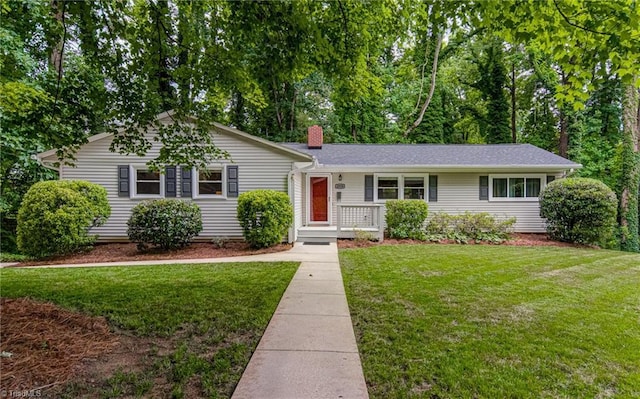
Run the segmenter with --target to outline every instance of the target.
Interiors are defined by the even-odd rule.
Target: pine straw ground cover
[[[2,313],[2,340],[0,348],[4,355],[0,360],[1,367],[0,384],[4,392],[41,391],[58,383],[70,379],[74,372],[74,367],[84,359],[97,357],[112,350],[117,344],[117,339],[111,332],[105,319],[101,317],[92,317],[63,309],[51,303],[42,303],[26,298],[10,299],[0,297],[0,306]]]
[[[7,357],[1,357],[1,391],[8,394],[32,393],[41,397],[62,398],[89,397],[226,397],[230,396],[297,266],[291,262],[246,263],[57,269],[0,269],[2,288],[2,338],[0,347]]]
[[[341,249],[340,259],[348,300],[370,398],[640,398],[640,254],[580,248],[491,246],[484,245],[382,245],[365,248]]]

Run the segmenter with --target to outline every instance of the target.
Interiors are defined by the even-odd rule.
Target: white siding
[[[126,240],[126,223],[134,206],[143,199],[138,199],[118,197],[117,188],[118,177],[117,165],[137,164],[141,165],[158,155],[159,147],[156,143],[144,158],[122,155],[108,151],[112,138],[108,137],[84,145],[76,155],[75,167],[64,166],[61,175],[65,179],[83,179],[99,184],[106,188],[112,211],[112,215],[104,226],[92,229],[92,233],[98,234],[100,241]],[[233,164],[238,165],[239,187],[240,193],[257,189],[271,189],[287,193],[287,175],[293,166],[293,156],[261,144],[230,134],[214,133],[214,141],[217,146],[228,151],[232,158]],[[203,218],[203,230],[198,238],[203,239],[219,236],[234,238],[243,237],[236,216],[237,198],[222,199],[188,198],[200,206]],[[180,195],[180,183],[178,179],[178,198]]]
[[[539,215],[539,201],[493,201],[479,200],[479,177],[486,174],[457,174],[449,173],[447,174],[438,174],[438,201],[429,203],[429,213],[442,212],[453,214],[459,214],[468,211],[474,213],[487,212],[500,219],[515,217],[516,221],[514,228],[516,232],[545,232],[544,222]]]
[[[442,212],[453,214],[459,214],[468,211],[474,213],[487,212],[500,219],[516,217],[515,232],[545,232],[544,222],[539,215],[539,205],[537,201],[493,201],[479,200],[479,175],[489,175],[489,173],[429,173],[438,176],[438,201],[429,203],[429,213]],[[332,200],[333,212],[332,224],[336,224],[336,191],[342,191],[341,204],[364,204],[364,175],[372,173],[342,173],[343,180],[338,182],[338,173],[333,174]],[[345,189],[335,190],[335,183],[345,183]],[[303,220],[306,224],[306,213]]]
[[[342,181],[338,181],[340,173],[333,174],[333,181],[336,183],[341,183],[345,185],[345,188],[340,190],[336,190],[335,183],[332,189],[332,198],[337,200],[337,191],[341,192],[342,197],[340,203],[345,205],[352,204],[365,204],[364,197],[364,173],[341,173],[342,177]],[[332,207],[333,213],[332,224],[337,224],[337,201],[333,201]]]

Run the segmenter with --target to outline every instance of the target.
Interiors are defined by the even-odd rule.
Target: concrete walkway
[[[223,258],[94,263],[71,265],[32,266],[38,268],[124,266],[188,263],[208,263],[266,261],[297,261],[301,264],[284,294],[231,399],[307,399],[344,398],[352,399],[369,398],[357,347],[341,275],[336,242],[325,245],[305,245],[297,242],[290,251],[267,254]]]
[[[339,264],[336,243],[328,245],[298,245],[291,251],[311,255],[309,260],[304,260],[288,287],[231,399],[258,398],[262,399],[339,398],[368,398],[367,388],[365,383],[346,298]]]

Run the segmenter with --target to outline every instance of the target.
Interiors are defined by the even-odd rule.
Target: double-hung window
[[[196,176],[197,180],[194,184],[195,190],[195,197],[209,197],[213,198],[220,197],[220,198],[225,197],[224,171],[224,167],[219,166],[217,167],[208,167],[205,169],[195,171],[194,176]]]
[[[425,199],[425,177],[404,177],[404,199]]]
[[[425,187],[429,177],[426,175],[404,174],[379,174],[374,177],[375,191],[375,201],[382,201],[396,199],[416,199],[425,200]]]
[[[400,178],[397,176],[380,176],[377,180],[377,187],[378,185],[377,194],[377,198],[380,200],[399,199],[399,182]]]
[[[135,166],[131,166],[130,169],[133,177],[131,186],[133,195],[134,197],[145,198],[160,198],[164,196],[164,189],[163,185],[164,181],[164,176],[158,171],[152,171],[142,166],[139,167]]]
[[[537,200],[543,186],[544,176],[537,175],[517,176],[494,175],[490,177],[491,182],[490,186],[491,190],[490,195],[490,200]]]

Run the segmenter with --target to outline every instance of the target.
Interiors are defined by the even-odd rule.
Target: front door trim
[[[307,225],[324,225],[326,226],[331,225],[332,217],[332,203],[331,199],[332,189],[332,175],[329,173],[307,173],[306,176],[306,221]],[[312,221],[311,208],[311,177],[327,177],[327,221]]]

